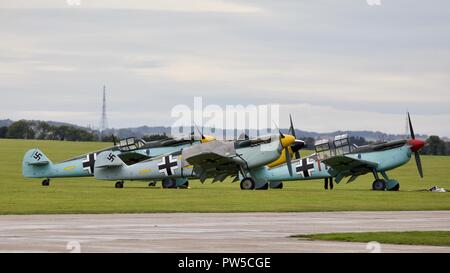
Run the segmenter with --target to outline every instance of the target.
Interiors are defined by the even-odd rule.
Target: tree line
[[[114,142],[113,135],[101,135],[99,131],[67,125],[52,125],[43,121],[33,121],[21,120],[11,124],[9,127],[5,126],[0,128],[0,138],[19,139],[30,139],[49,140],[72,141],[93,141]],[[163,135],[157,135],[145,136],[142,138],[146,141],[150,141],[163,139],[167,139],[167,137],[164,133]]]
[[[96,141],[113,142],[113,135],[107,135],[100,137],[100,133],[99,131],[67,125],[52,125],[43,121],[31,121],[21,120],[13,123],[8,127],[0,127],[0,138],[21,139],[34,139],[49,140],[72,141]],[[427,155],[450,155],[450,142],[446,142],[438,136],[431,136],[426,140],[427,144],[421,151],[421,153]],[[351,144],[359,146],[371,144],[362,137],[351,136],[349,140]],[[161,135],[152,135],[142,137],[146,141],[158,140],[169,138],[165,133]],[[316,140],[313,138],[309,137],[305,139],[307,149],[314,150],[314,144]]]

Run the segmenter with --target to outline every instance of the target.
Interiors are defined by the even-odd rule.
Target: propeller
[[[286,162],[288,169],[289,174],[292,178],[293,174],[293,173],[291,161],[291,157],[287,146],[285,149],[285,154]]]
[[[202,140],[205,140],[206,138],[203,134],[203,128],[202,126],[202,131],[200,131],[197,125],[195,125],[196,129],[201,137]]]
[[[295,157],[293,158],[298,159],[302,158],[301,157],[300,150],[301,149],[305,146],[305,142],[300,140],[297,140],[296,134],[291,114],[289,115],[290,119],[290,133],[296,140],[294,144],[290,146],[292,147],[291,148],[294,153]]]
[[[281,131],[275,122],[273,122],[278,130],[280,135],[280,142],[282,146],[284,149],[286,164],[287,165],[290,176],[293,176],[292,166],[291,161],[291,157],[289,151],[289,146],[295,143],[295,137],[293,136],[288,136],[294,139],[294,143],[291,142],[289,145],[286,145],[283,141],[286,137]]]
[[[408,142],[411,146],[411,151],[414,152],[414,156],[415,158],[416,164],[420,177],[423,178],[423,170],[420,156],[419,151],[425,144],[425,142],[421,140],[416,139],[414,131],[409,112],[407,112],[409,127],[411,138],[412,139]]]

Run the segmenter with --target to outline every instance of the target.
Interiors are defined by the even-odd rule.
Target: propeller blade
[[[415,159],[419,174],[421,178],[425,177],[423,175],[423,171],[420,155],[418,151],[417,151],[413,154],[415,155]]]
[[[112,134],[112,138],[114,146],[118,145],[117,144],[114,134]]]
[[[292,136],[294,136],[295,139],[296,137],[295,129],[294,127],[292,118],[291,114],[289,115],[290,119],[290,132]]]
[[[203,141],[205,139],[205,135],[204,137],[202,130],[201,132],[196,124],[195,126]],[[203,130],[203,127],[202,128]]]
[[[275,126],[279,132],[281,139],[285,137],[283,133],[282,133],[280,128],[278,127],[277,123],[274,122],[276,121],[272,121]]]
[[[413,139],[415,139],[415,135],[412,124],[410,116],[410,114],[408,111],[407,116],[408,114],[408,119],[410,131],[411,137]]]
[[[287,146],[285,149],[285,153],[286,163],[288,168],[289,174],[292,178],[293,174],[293,173],[291,161],[291,157]]]

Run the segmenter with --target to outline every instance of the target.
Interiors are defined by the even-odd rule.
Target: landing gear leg
[[[50,179],[46,178],[48,179],[43,180],[42,182],[42,186],[49,186],[50,184]]]
[[[386,184],[386,190],[391,191],[399,191],[400,187],[400,185],[398,181],[394,180],[389,178],[386,172],[381,172],[382,175],[385,180]]]
[[[115,184],[115,188],[123,188],[124,186],[124,181],[117,181]]]
[[[379,178],[379,176],[375,169],[374,171],[373,169],[373,175],[374,173],[375,180],[372,185],[372,190],[379,191],[384,191],[386,188],[386,184],[385,180]]]
[[[333,190],[334,186],[333,181],[333,177],[330,177],[330,190]]]
[[[328,188],[329,178],[325,178],[324,183],[324,189],[327,190],[328,190]]]

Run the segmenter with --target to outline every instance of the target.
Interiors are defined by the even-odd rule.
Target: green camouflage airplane
[[[266,165],[277,160],[284,153],[288,163],[290,159],[289,147],[295,143],[295,138],[290,135],[284,135],[280,131],[279,135],[272,135],[234,142],[212,141],[202,144],[197,144],[131,165],[127,164],[112,151],[103,151],[97,157],[94,168],[95,178],[102,180],[117,180],[116,184],[123,184],[123,180],[147,181],[160,180],[169,187],[189,178],[199,178],[202,182],[211,177],[213,182],[222,181],[229,176],[235,177],[235,181],[241,180],[241,188],[253,188],[257,186],[252,178],[255,172]]]
[[[408,120],[411,136],[411,140],[400,140],[373,144],[359,147],[350,145],[347,135],[338,136],[332,141],[324,140],[316,142],[315,148],[317,153],[304,158],[297,158],[288,163],[271,168],[266,167],[259,169],[253,173],[253,178],[257,184],[271,183],[272,187],[282,188],[282,181],[324,179],[326,190],[328,187],[328,181],[332,189],[334,178],[338,184],[346,177],[350,177],[347,183],[355,181],[360,176],[371,172],[374,176],[375,180],[372,185],[372,190],[383,190],[398,191],[400,187],[399,182],[388,177],[387,172],[406,164],[414,154],[419,174],[423,179],[423,171],[419,151],[426,143],[422,140],[416,139],[410,116],[408,112]],[[295,172],[292,171],[292,166],[295,166]],[[383,179],[380,178],[380,173]]]
[[[36,148],[27,151],[23,159],[22,166],[22,172],[24,177],[33,178],[45,178],[42,182],[42,186],[49,186],[51,178],[86,177],[94,175],[94,166],[97,159],[98,155],[104,151],[108,151],[119,158],[127,164],[131,165],[141,161],[174,151],[178,151],[182,149],[193,145],[197,143],[205,143],[216,139],[211,136],[206,136],[202,135],[201,138],[195,138],[193,134],[189,137],[154,141],[150,142],[146,142],[141,139],[135,138],[128,138],[120,141],[112,147],[75,157],[56,164],[51,161],[42,151]],[[185,180],[177,186],[183,185],[188,187],[188,181]],[[123,183],[116,185],[123,188]],[[154,185],[153,183],[148,185]]]

